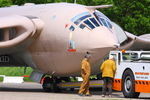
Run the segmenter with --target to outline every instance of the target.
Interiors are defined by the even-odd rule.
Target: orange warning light
[[[122,49],[121,52],[124,53],[127,51],[124,49]]]

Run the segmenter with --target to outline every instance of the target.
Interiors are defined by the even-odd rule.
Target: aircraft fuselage
[[[44,73],[50,74],[54,73],[54,75],[59,76],[61,76],[80,75],[81,61],[84,57],[87,51],[91,53],[92,56],[90,60],[92,67],[92,73],[94,74],[99,73],[99,66],[102,59],[103,58],[107,55],[109,51],[115,48],[115,44],[117,44],[117,41],[113,38],[115,38],[112,31],[105,27],[100,25],[99,27],[94,26],[96,27],[93,29],[88,28],[90,27],[84,27],[86,28],[82,29],[72,21],[73,18],[78,15],[85,12],[87,12],[92,15],[91,16],[90,18],[95,18],[93,11],[88,9],[84,6],[75,4],[70,4],[62,3],[58,4],[48,4],[38,5],[20,6],[8,7],[4,8],[0,8],[0,13],[1,11],[0,17],[3,17],[13,15],[18,15],[32,17],[37,17],[44,22],[44,27],[41,33],[36,37],[31,38],[29,41],[31,41],[31,44],[29,45],[23,50],[20,48],[16,48],[15,54],[20,55],[20,58],[23,59],[26,64],[31,67]],[[73,52],[68,51],[69,49],[70,44],[70,40],[72,40],[74,46],[73,50],[77,50]],[[73,30],[72,31],[71,26],[74,26]],[[14,54],[13,56],[17,59],[17,58]]]

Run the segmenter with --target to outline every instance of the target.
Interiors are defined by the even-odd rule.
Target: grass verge
[[[26,69],[26,73],[24,73],[24,67],[0,67],[0,75],[13,76],[17,76],[30,75],[32,71],[32,68],[28,67]],[[25,81],[30,82],[31,80],[30,81],[29,77],[25,77],[24,80]],[[0,82],[4,81],[2,80],[4,79],[0,77]]]

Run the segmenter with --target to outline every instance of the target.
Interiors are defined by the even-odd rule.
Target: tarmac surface
[[[141,93],[140,97],[136,99],[127,98],[124,98],[121,92],[117,92],[113,91],[112,98],[106,97],[101,97],[101,88],[97,89],[91,89],[90,91],[92,95],[93,96],[87,97],[83,96],[79,96],[77,95],[78,89],[73,90],[75,91],[67,90],[62,90],[61,92],[55,93],[49,92],[44,92],[41,85],[36,83],[28,83],[16,84],[0,83],[0,100],[137,100],[137,99],[144,100],[150,100],[150,93]]]

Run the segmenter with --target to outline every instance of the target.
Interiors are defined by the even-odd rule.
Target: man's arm
[[[104,67],[104,61],[100,67],[101,72],[102,71]]]
[[[84,63],[86,62],[82,63],[82,74],[84,74],[85,76],[86,72],[85,69],[86,71],[86,63]]]

